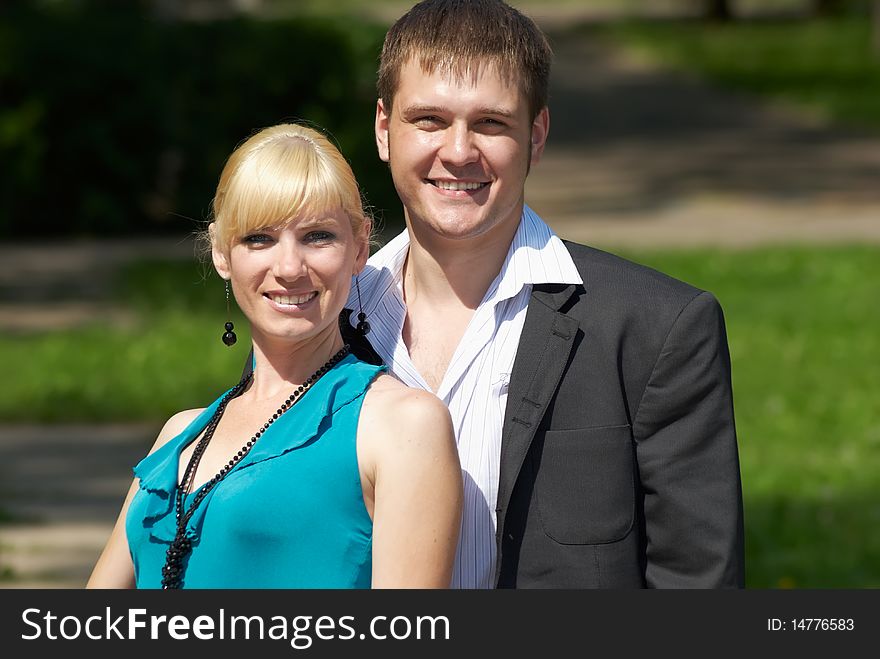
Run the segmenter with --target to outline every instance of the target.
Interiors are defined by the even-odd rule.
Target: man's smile
[[[442,190],[457,191],[472,191],[481,189],[488,186],[490,182],[470,181],[447,180],[433,179],[426,179],[429,183]]]

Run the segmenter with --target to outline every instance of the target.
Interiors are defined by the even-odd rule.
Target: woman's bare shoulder
[[[365,401],[365,407],[372,418],[379,418],[381,425],[397,425],[404,421],[418,421],[419,425],[441,422],[447,423],[449,415],[446,405],[431,392],[407,386],[389,374],[382,374],[376,378],[369,389]]]
[[[198,408],[181,411],[175,414],[166,421],[149,453],[154,452],[170,440],[178,435],[193,421],[203,412],[205,408]]]
[[[406,386],[390,376],[380,376],[369,389],[362,408],[358,430],[359,453],[365,460],[365,465],[390,467],[397,464],[402,470],[414,469],[423,462],[452,460],[451,456],[455,453],[454,433],[449,412],[445,404],[432,393]]]

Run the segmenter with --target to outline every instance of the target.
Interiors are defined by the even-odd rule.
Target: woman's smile
[[[264,293],[263,297],[267,300],[271,307],[277,311],[284,313],[296,313],[304,311],[311,307],[319,295],[317,291],[312,291],[304,293],[281,293],[273,291]]]

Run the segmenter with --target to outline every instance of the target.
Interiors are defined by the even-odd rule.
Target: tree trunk
[[[729,21],[733,17],[729,0],[703,0],[703,14],[705,18],[715,21]]]
[[[813,0],[813,15],[825,17],[841,14],[845,8],[846,3],[845,0]]]

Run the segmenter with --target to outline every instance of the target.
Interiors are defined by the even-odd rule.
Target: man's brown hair
[[[389,29],[384,42],[380,62],[377,90],[387,113],[391,115],[393,99],[399,85],[400,72],[410,60],[417,62],[425,73],[441,72],[460,78],[470,76],[475,78],[482,66],[492,65],[506,82],[517,85],[526,97],[531,121],[547,103],[548,85],[552,53],[546,38],[532,20],[500,0],[424,0],[414,6]]]

